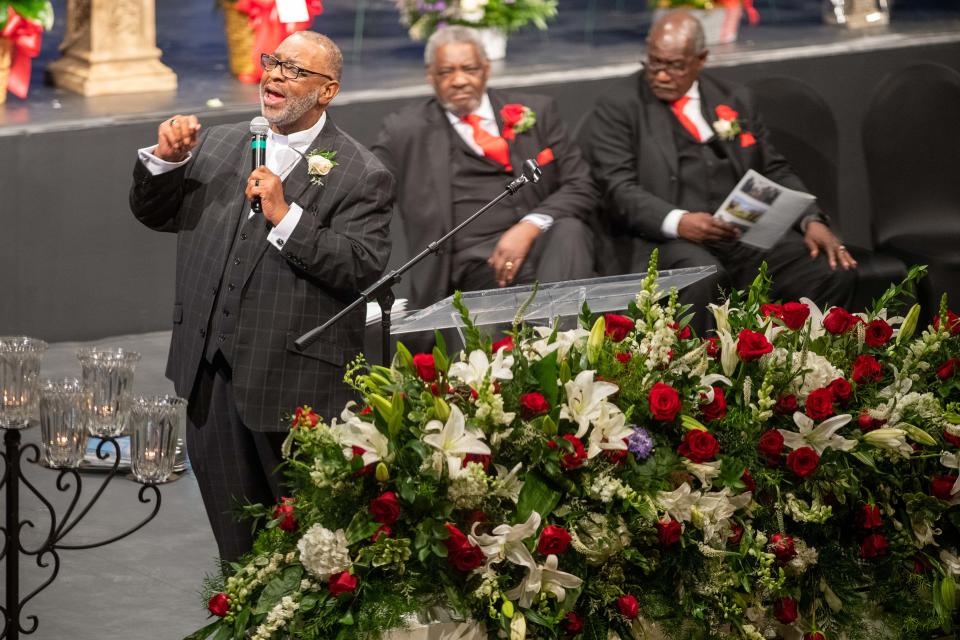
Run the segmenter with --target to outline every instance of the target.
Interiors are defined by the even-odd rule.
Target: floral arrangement
[[[26,20],[34,21],[41,25],[44,31],[52,28],[54,19],[54,10],[50,0],[0,0],[0,30],[4,29],[14,13]]]
[[[547,28],[547,20],[554,17],[557,11],[557,0],[396,0],[396,4],[401,16],[401,21],[409,30],[410,37],[415,40],[424,40],[439,27],[446,25],[462,25],[472,27],[492,27],[501,29],[507,32],[513,32],[531,23],[542,30]]]
[[[504,339],[492,343],[473,326],[462,303],[467,350],[451,359],[440,337],[433,353],[413,355],[401,345],[390,369],[355,361],[345,377],[363,399],[328,424],[307,407],[297,408],[285,449],[285,468],[292,494],[279,505],[247,508],[267,521],[248,557],[210,579],[203,596],[216,620],[191,638],[373,638],[428,618],[438,608],[452,619],[472,622],[476,637],[620,639],[765,638],[925,638],[954,629],[960,568],[960,320],[943,305],[931,326],[919,327],[917,305],[902,317],[893,315],[924,270],[918,267],[861,315],[837,307],[821,310],[807,299],[770,304],[765,267],[750,288],[713,307],[716,332],[705,340],[693,335],[674,291],[665,299],[656,288],[655,255],[642,289],[625,315],[583,313],[574,329],[523,326],[521,319]]]
[[[0,0],[0,58],[4,58],[4,66],[9,63],[9,69],[0,69],[0,105],[5,102],[7,90],[20,98],[26,98],[29,90],[32,60],[40,54],[42,33],[53,27],[54,13],[50,0]]]

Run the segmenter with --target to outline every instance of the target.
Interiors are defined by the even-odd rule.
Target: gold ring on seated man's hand
[[[838,251],[842,251],[846,252],[847,250],[845,246],[841,245],[837,248]]]
[[[514,265],[514,262],[507,260],[504,265],[506,269],[510,270],[513,269]]]

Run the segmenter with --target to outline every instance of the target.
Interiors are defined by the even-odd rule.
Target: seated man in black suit
[[[579,149],[570,138],[553,101],[549,97],[486,88],[491,66],[475,31],[460,26],[438,30],[427,42],[425,53],[427,77],[436,95],[387,117],[377,143],[371,148],[398,180],[398,209],[403,218],[410,256],[424,248],[503,191],[506,184],[521,173],[524,159],[536,158],[542,167],[542,180],[526,186],[466,227],[435,257],[426,258],[412,273],[413,304],[421,308],[458,290],[477,290],[524,283],[568,280],[592,276],[594,260],[593,237],[587,225],[599,198]]]
[[[738,229],[712,215],[749,168],[789,188],[808,191],[781,155],[773,149],[746,88],[721,82],[702,72],[707,56],[701,24],[688,13],[680,11],[668,13],[651,28],[644,70],[623,80],[601,96],[578,137],[602,193],[613,235],[629,235],[643,239],[643,250],[634,255],[633,271],[642,271],[653,246],[660,245],[660,269],[717,264],[719,274],[682,293],[687,301],[701,304],[716,299],[720,288],[745,287],[754,277],[761,260],[766,260],[773,279],[773,297],[790,299],[808,296],[820,304],[848,305],[856,282],[856,262],[830,228],[826,216],[817,209],[809,211],[770,251],[762,252],[738,242]],[[725,136],[725,121],[737,119],[741,133]]]

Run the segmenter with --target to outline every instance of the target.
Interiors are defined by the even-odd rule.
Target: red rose
[[[762,304],[760,309],[761,313],[764,317],[772,316],[779,319],[782,319],[783,310],[782,305],[778,304],[766,303],[768,304]]]
[[[369,507],[372,518],[376,522],[389,525],[395,523],[399,517],[400,511],[400,506],[396,495],[393,491],[388,491],[371,501]]]
[[[287,497],[281,497],[281,503],[276,506],[273,515],[274,520],[280,520],[278,527],[282,530],[288,532],[292,532],[296,530],[297,526],[294,510],[294,499]]]
[[[376,542],[382,537],[392,537],[393,531],[390,526],[385,525],[381,525],[373,535],[371,538],[371,542]]]
[[[882,378],[882,369],[880,364],[873,356],[867,355],[860,355],[855,360],[852,366],[851,378],[858,384],[862,384],[870,382],[879,382]]]
[[[719,451],[719,445],[714,436],[705,431],[696,429],[686,432],[682,441],[677,450],[678,453],[695,463],[702,463],[713,459]]]
[[[731,531],[727,539],[727,543],[730,545],[739,545],[743,536],[744,528],[736,523],[731,523]]]
[[[413,364],[419,377],[426,382],[433,382],[437,379],[437,375],[434,358],[432,354],[421,353],[413,356]]]
[[[792,394],[787,394],[779,397],[774,408],[775,412],[782,415],[792,415],[798,408],[798,403],[796,395]]]
[[[876,348],[881,347],[886,344],[893,334],[893,329],[885,320],[877,318],[873,320],[866,325],[865,338],[865,342],[869,347]]]
[[[787,327],[792,330],[797,330],[803,327],[810,313],[810,309],[808,305],[800,302],[786,302],[782,308],[782,320]]]
[[[858,425],[862,433],[868,433],[880,427],[885,422],[872,417],[867,413],[861,413],[858,418]]]
[[[844,378],[837,378],[830,383],[827,388],[832,392],[834,399],[845,405],[849,400],[852,393],[852,387],[848,381]]]
[[[790,597],[785,597],[774,603],[774,617],[783,624],[791,624],[797,620],[798,614],[797,601]]]
[[[211,597],[208,602],[208,610],[215,616],[223,618],[229,613],[230,605],[229,597],[225,593],[221,592]]]
[[[605,332],[612,342],[619,342],[626,338],[630,331],[635,328],[635,322],[630,318],[622,315],[610,314],[605,314]]]
[[[773,350],[773,346],[767,339],[765,335],[746,329],[742,329],[739,334],[736,347],[737,353],[741,360],[748,362],[759,359],[763,355],[769,353]]]
[[[487,518],[486,513],[481,510],[473,510],[468,515],[465,521],[465,528],[472,531],[473,524],[481,522],[486,522]]]
[[[635,619],[639,613],[639,607],[636,598],[631,594],[620,596],[617,600],[617,607],[621,615],[629,619]]]
[[[504,124],[512,127],[519,123],[523,116],[526,108],[523,104],[511,103],[503,106],[500,112]]]
[[[787,458],[787,465],[798,477],[805,478],[815,471],[819,463],[820,457],[814,449],[810,447],[801,447],[791,452]]]
[[[291,428],[299,427],[304,428],[314,428],[321,418],[309,408],[301,406],[296,409],[292,422]]]
[[[485,471],[488,469],[492,461],[492,456],[488,454],[481,454],[467,453],[464,457],[463,462],[464,466],[471,462],[477,463],[481,465]]]
[[[833,415],[834,411],[833,403],[834,399],[833,393],[829,387],[816,389],[809,394],[806,401],[805,412],[807,416],[814,420],[823,420]]]
[[[830,333],[836,335],[844,334],[856,325],[859,319],[841,307],[833,307],[823,320],[823,327]]]
[[[495,355],[500,349],[504,349],[506,351],[512,351],[514,347],[513,335],[508,335],[501,340],[494,342],[491,346],[491,350]]]
[[[668,517],[660,520],[656,524],[658,538],[663,546],[672,546],[680,541],[682,534],[682,527],[681,523]]]
[[[786,564],[796,556],[795,543],[792,536],[780,533],[774,533],[770,538],[769,548],[770,552],[774,554],[779,564]]]
[[[566,453],[561,456],[561,464],[564,469],[574,469],[580,467],[586,459],[586,451],[581,440],[572,435],[567,434],[561,437],[572,445],[573,449],[573,453]],[[552,440],[547,444],[551,448],[557,448],[557,443]]]
[[[718,118],[729,121],[736,120],[738,117],[738,112],[726,105],[721,104],[716,107],[715,111]]]
[[[937,475],[932,478],[931,487],[931,491],[932,495],[944,501],[951,501],[952,497],[952,489],[958,477],[956,474],[951,474],[947,475]]]
[[[858,515],[858,520],[861,528],[869,530],[869,529],[878,528],[882,526],[881,512],[878,506],[874,504],[864,504],[861,509]]]
[[[550,405],[542,393],[536,392],[532,392],[521,395],[520,400],[522,418],[529,419],[550,412]]]
[[[816,631],[812,632],[804,633],[803,640],[826,640],[826,636],[821,632]]]
[[[676,389],[667,384],[658,382],[653,385],[648,395],[648,399],[649,407],[653,415],[654,419],[662,421],[670,421],[674,420],[681,409],[681,403],[679,395]]]
[[[724,418],[727,412],[727,407],[724,392],[722,388],[717,386],[713,386],[714,396],[714,400],[707,404],[700,404],[700,410],[703,417],[708,423]]]
[[[347,571],[343,571],[330,577],[328,586],[331,596],[336,597],[342,594],[354,592],[358,584],[358,579]]]
[[[960,318],[953,312],[948,310],[947,315],[947,321],[946,325],[951,334],[956,335],[960,334]],[[934,329],[939,331],[941,322],[939,314],[934,317],[933,323]]]
[[[939,366],[936,372],[937,377],[943,380],[953,376],[957,368],[960,363],[960,359],[956,358],[950,358]]]
[[[604,449],[602,453],[607,460],[612,464],[617,465],[623,464],[630,454],[630,452],[626,449],[620,449],[614,450],[608,449]]]
[[[676,335],[679,340],[686,340],[691,338],[692,331],[689,325],[684,326],[681,330],[678,323],[674,322],[669,325],[674,331]]]
[[[542,531],[538,542],[537,551],[542,554],[547,555],[553,554],[556,555],[562,554],[567,548],[572,539],[570,535],[564,528],[554,525],[547,525]]]
[[[777,465],[784,446],[784,439],[782,434],[778,430],[772,429],[762,433],[758,441],[758,449],[767,459],[768,464],[773,465]]]
[[[629,352],[619,352],[614,355],[618,361],[623,364],[627,364],[631,359],[633,355]]]
[[[874,533],[865,537],[861,545],[860,552],[860,557],[866,559],[871,559],[885,556],[889,554],[889,544],[886,538],[881,534]]]
[[[720,351],[720,342],[718,336],[713,336],[703,340],[706,345],[706,352],[708,357],[715,358],[719,355]]]
[[[448,562],[458,570],[465,572],[474,570],[482,564],[485,558],[483,551],[478,546],[471,544],[467,537],[458,529],[448,522],[445,526],[450,534],[444,542],[448,552]]]
[[[943,435],[945,440],[952,445],[956,447],[960,447],[960,436],[954,435],[947,431],[945,431]]]
[[[746,490],[752,493],[756,492],[756,484],[749,470],[750,469],[745,469],[741,476],[741,481],[746,485]]]
[[[582,632],[583,628],[583,621],[576,613],[571,611],[564,617],[563,625],[566,632],[572,635],[576,635]]]

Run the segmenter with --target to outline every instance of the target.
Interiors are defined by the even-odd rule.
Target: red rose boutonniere
[[[507,104],[501,109],[500,114],[504,124],[502,136],[505,140],[513,141],[517,135],[530,129],[536,122],[536,113],[531,109],[525,105],[514,103]]]
[[[743,130],[738,118],[739,113],[727,105],[721,104],[715,108],[718,119],[712,123],[712,127],[721,140],[732,140],[739,135],[740,146],[746,148],[756,144],[756,138],[751,132]]]

